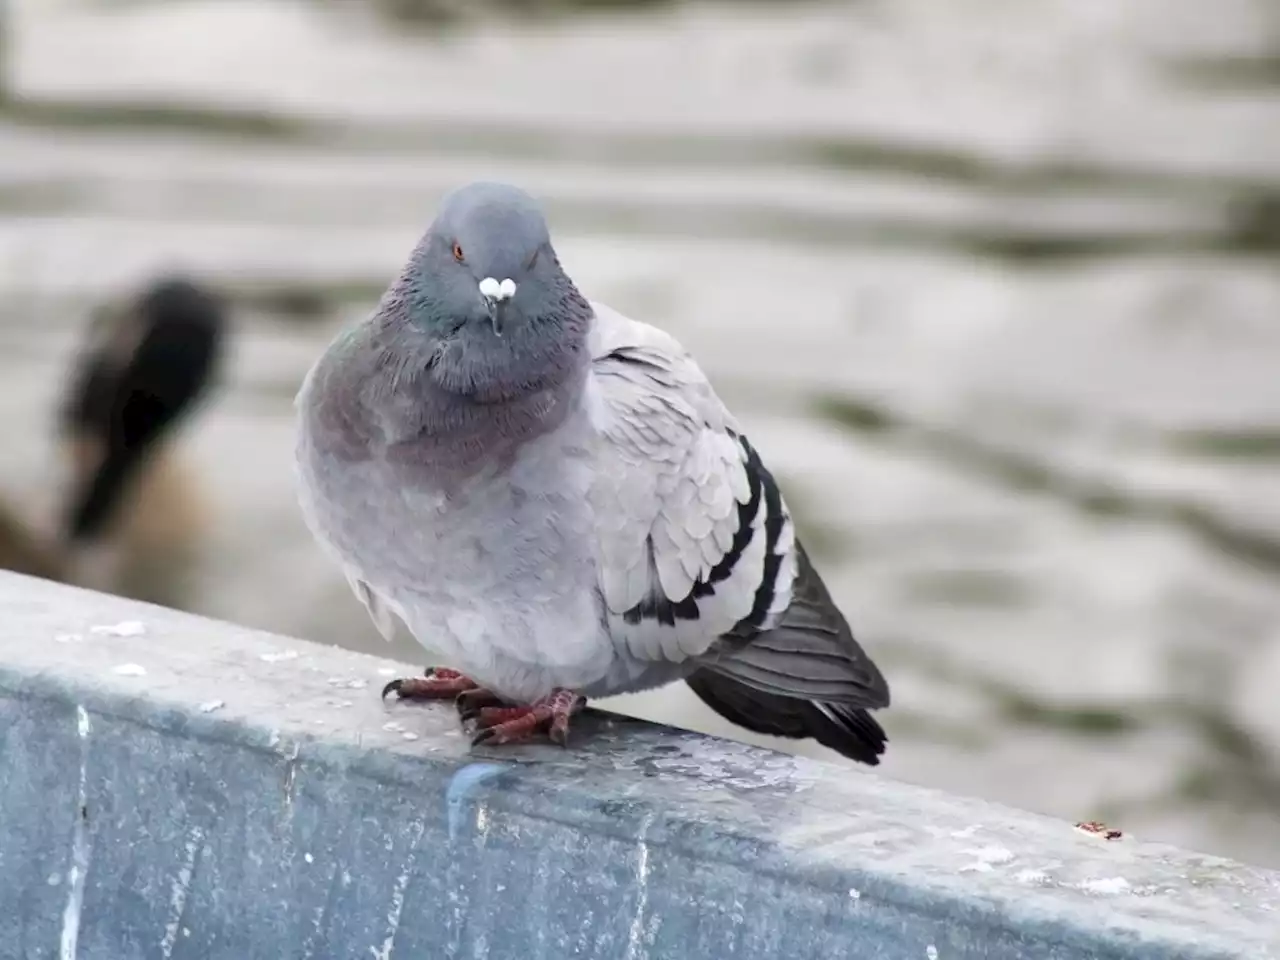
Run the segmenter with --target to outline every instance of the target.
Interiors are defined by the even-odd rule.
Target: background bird
[[[646,689],[683,679],[714,711],[749,730],[795,738],[810,737],[862,762],[877,763],[887,738],[868,710],[889,705],[888,684],[854,638],[798,540],[779,486],[692,358],[668,334],[585,299],[561,267],[537,203],[515,187],[480,182],[452,193],[371,318],[337,338],[311,369],[299,393],[298,470],[302,512],[321,545],[338,561],[383,634],[390,637],[396,617],[451,666],[387,685],[403,698],[457,697],[462,716],[478,720],[477,741],[510,742],[542,728],[564,743],[572,714],[591,698]]]
[[[158,601],[174,599],[158,584],[175,570],[174,557],[190,547],[202,524],[197,489],[175,454],[174,434],[214,386],[227,334],[226,309],[221,297],[186,277],[163,276],[135,294],[99,308],[75,357],[56,415],[57,437],[66,480],[54,531],[45,533],[24,521],[15,509],[0,507],[0,566]]]

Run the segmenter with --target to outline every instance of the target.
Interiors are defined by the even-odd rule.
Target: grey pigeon
[[[731,722],[759,733],[815,740],[861,762],[877,764],[887,737],[867,711],[889,705],[887,682],[854,638],[799,541],[777,484],[694,360],[666,333],[585,298],[562,269],[537,202],[514,186],[477,182],[452,193],[369,319],[336,337],[308,374],[297,397],[299,500],[311,532],[341,567],[383,636],[392,637],[396,619],[451,665],[386,686],[404,699],[456,698],[463,719],[478,722],[474,742],[517,742],[543,730],[563,745],[573,716],[589,699],[686,681],[702,700]]]

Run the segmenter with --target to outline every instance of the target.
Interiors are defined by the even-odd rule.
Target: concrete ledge
[[[549,746],[470,752],[450,706],[380,705],[376,691],[389,675],[420,670],[6,573],[0,580],[0,958],[122,960],[137,958],[544,958],[832,958],[899,960],[1144,958],[1280,960],[1280,874],[1126,838],[1111,842],[1083,835],[1067,823],[892,782],[882,777],[605,715],[580,727],[570,752]]]

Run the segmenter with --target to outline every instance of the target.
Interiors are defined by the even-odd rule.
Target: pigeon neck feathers
[[[430,284],[421,282],[412,260],[384,296],[377,319],[388,345],[389,367],[397,376],[425,373],[435,388],[459,401],[485,405],[510,403],[569,381],[582,380],[590,362],[587,340],[593,317],[591,305],[564,273],[539,312],[523,314],[498,336],[489,325],[449,314],[447,302],[438,298]]]

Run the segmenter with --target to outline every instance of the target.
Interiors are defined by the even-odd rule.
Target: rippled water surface
[[[89,305],[171,264],[203,272],[236,293],[239,323],[226,387],[182,440],[207,505],[208,535],[188,567],[171,565],[160,600],[267,628],[383,653],[365,615],[304,533],[290,492],[291,400],[302,373],[336,328],[368,310],[450,186],[480,176],[515,180],[545,198],[565,264],[591,296],[671,330],[693,350],[780,476],[828,582],[894,685],[886,774],[1077,818],[1102,817],[1143,835],[1280,864],[1280,17],[1261,2],[1115,0],[905,0],[827,5],[696,5],[515,24],[484,15],[446,30],[385,26],[358,5],[238,0],[98,3],[11,2],[10,101],[0,114],[0,409],[10,427],[0,486],[38,527],[50,506],[52,400]],[[681,688],[629,700],[624,709],[735,736]],[[424,655],[406,641],[396,653],[415,663]]]

